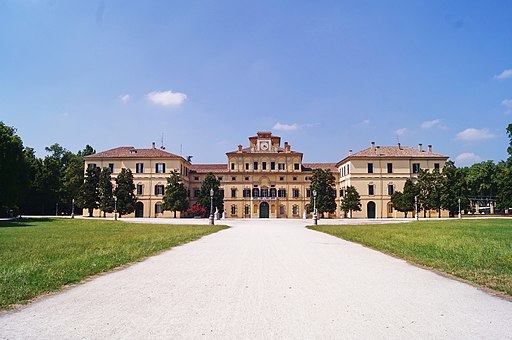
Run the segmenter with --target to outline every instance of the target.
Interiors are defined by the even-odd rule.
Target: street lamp
[[[461,200],[459,197],[458,202],[458,219],[461,219]]]
[[[117,200],[118,200],[117,196],[114,196],[114,204],[115,202],[114,209],[114,219],[117,220]]]
[[[74,208],[75,200],[73,197],[72,202],[72,210],[71,217],[73,220],[74,216]]]
[[[210,212],[209,223],[210,225],[214,225],[213,205],[213,203],[214,191],[212,187],[210,190],[210,197],[211,201]]]
[[[313,190],[314,205],[314,209],[313,214],[314,225],[317,225],[318,221],[318,217],[316,207],[316,201],[317,191],[315,190]]]
[[[418,197],[416,194],[415,199],[415,218],[418,222],[419,219],[418,212]]]

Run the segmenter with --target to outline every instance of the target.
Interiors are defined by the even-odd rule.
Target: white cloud
[[[155,91],[151,92],[146,95],[149,100],[155,104],[165,106],[178,106],[182,104],[187,98],[187,94],[177,92],[173,92],[169,90],[170,91]]]
[[[127,103],[131,98],[132,97],[128,94],[124,94],[126,95],[122,95],[119,97],[120,99],[123,103]]]
[[[277,122],[273,127],[274,130],[281,131],[293,131],[299,129],[300,127],[297,123],[291,124],[282,124],[279,122]]]
[[[467,153],[463,153],[457,156],[455,159],[459,164],[457,165],[471,165],[475,163],[481,162],[481,157],[473,153],[465,152]]]
[[[395,134],[398,136],[402,136],[407,132],[407,128],[400,128],[396,130],[395,129]]]
[[[362,121],[361,124],[366,125],[370,124],[370,120],[368,119],[366,119]]]
[[[456,136],[457,139],[467,141],[476,141],[481,140],[490,139],[495,137],[495,135],[491,133],[488,129],[481,129],[470,128],[458,133]]]
[[[421,124],[421,128],[426,129],[428,129],[437,126],[441,123],[441,119],[435,119],[431,121],[425,121]]]
[[[512,69],[507,69],[498,75],[495,75],[494,78],[497,79],[503,79],[512,78]]]
[[[501,104],[506,107],[509,108],[511,108],[512,110],[512,99],[506,99],[502,101]]]

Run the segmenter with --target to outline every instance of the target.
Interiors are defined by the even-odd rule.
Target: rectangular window
[[[137,195],[142,195],[143,193],[143,186],[142,184],[138,184],[137,187]]]
[[[299,163],[295,163],[294,166],[294,170],[300,170],[300,164]]]
[[[373,173],[373,163],[368,163],[367,167],[368,171],[368,173]]]
[[[298,198],[299,196],[299,189],[293,189],[293,198]]]
[[[309,198],[311,197],[311,190],[310,189],[306,189],[306,197]]]
[[[392,204],[388,204],[388,213],[391,214],[393,213],[393,205]]]
[[[250,213],[250,209],[249,205],[246,205],[244,208],[244,213],[245,215],[249,215]]]
[[[339,192],[340,197],[343,197],[344,195],[344,190],[342,189],[340,189]]]
[[[284,181],[284,177],[282,176],[280,176],[279,180],[282,181]]]
[[[236,176],[232,176],[231,180],[234,181],[236,181]]]
[[[412,169],[413,173],[419,173],[420,169],[420,164],[418,163],[413,163],[412,165]]]
[[[109,163],[108,167],[109,167],[110,172],[113,173],[114,171],[114,163]]]
[[[271,162],[270,165],[271,170],[275,170],[275,162]]]
[[[245,177],[245,180],[248,181],[251,179],[249,177]]]
[[[222,181],[223,179],[222,175],[221,177],[220,175],[218,178],[219,181]]]
[[[89,164],[88,165],[88,169],[92,169],[96,168],[97,165],[95,163],[91,163]]]
[[[278,197],[283,198],[287,197],[286,196],[286,190],[284,189],[279,189],[278,192]]]
[[[231,189],[231,196],[232,198],[236,198],[236,191],[238,190],[234,189]]]
[[[391,195],[389,196],[393,195],[394,191],[394,185],[392,184],[388,184],[388,195]]]
[[[165,163],[156,163],[156,173],[165,173]]]
[[[267,163],[266,162],[262,162],[262,170],[266,170],[267,168]]]
[[[155,206],[155,212],[156,214],[160,214],[163,213],[163,209],[162,204],[158,203]]]
[[[143,163],[136,163],[136,173],[143,173]]]
[[[164,185],[155,185],[155,195],[163,195],[164,193]]]
[[[350,166],[351,165],[347,164],[347,175],[350,174]]]
[[[297,181],[298,178],[297,177],[293,177],[293,181]]]
[[[368,195],[374,195],[374,186],[373,184],[369,184],[368,187]]]
[[[438,163],[434,163],[434,168],[435,170],[439,170],[440,168],[440,164]]]
[[[306,176],[305,179],[307,181],[311,181],[311,177]]]
[[[200,189],[194,189],[194,198],[198,198],[200,194]]]
[[[285,170],[285,163],[279,163],[278,166],[278,170]]]
[[[249,170],[249,163],[245,163],[245,170]]]
[[[393,164],[391,163],[387,163],[387,173],[392,173],[393,171]]]
[[[251,197],[251,190],[247,188],[243,190],[243,196],[244,198],[248,198]]]
[[[194,179],[195,181],[199,181],[199,177],[197,176],[195,176]]]
[[[268,197],[268,189],[264,188],[266,189],[261,189],[260,193],[261,195],[261,197]]]
[[[258,170],[258,162],[254,162],[253,164],[253,168],[254,170]]]
[[[235,168],[235,163],[231,163],[231,170],[234,170]]]

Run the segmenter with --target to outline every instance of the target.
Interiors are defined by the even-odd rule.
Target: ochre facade
[[[303,154],[293,150],[287,142],[281,145],[281,139],[270,132],[259,132],[256,136],[250,137],[248,147],[239,146],[236,150],[227,153],[227,163],[219,164],[192,164],[182,157],[156,148],[154,143],[152,149],[136,149],[132,147],[121,147],[85,157],[85,167],[111,167],[113,180],[123,167],[131,169],[136,187],[137,204],[136,211],[127,217],[172,217],[173,213],[161,209],[163,194],[170,172],[174,169],[181,174],[185,187],[189,190],[190,205],[195,204],[204,177],[211,172],[217,177],[224,195],[225,217],[230,218],[298,218],[311,217],[307,214],[311,198],[310,183],[313,170],[317,168],[328,169],[335,175],[337,211],[327,217],[338,218],[344,217],[339,208],[339,204],[348,185],[355,186],[361,197],[362,211],[352,213],[353,218],[384,218],[403,217],[403,214],[393,210],[390,204],[390,197],[393,191],[401,191],[407,178],[416,181],[418,169],[427,169],[442,168],[448,157],[431,151],[431,147],[424,151],[420,145],[418,149],[400,146],[378,147],[373,142],[370,148],[354,154],[350,151],[348,156],[337,163],[303,163]],[[95,210],[95,216],[100,216],[100,212]]]

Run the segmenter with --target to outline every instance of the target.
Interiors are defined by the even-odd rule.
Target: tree
[[[84,208],[88,209],[88,216],[91,217],[93,216],[93,210],[98,207],[99,195],[98,188],[99,184],[100,170],[101,169],[96,167],[87,169],[84,182],[82,186],[81,191],[79,197],[79,204]]]
[[[469,191],[464,172],[461,168],[456,167],[453,161],[448,161],[444,166],[442,174],[443,174],[441,190],[441,202],[442,208],[448,210],[451,216],[455,216],[459,208],[459,198],[461,209],[469,209],[469,201],[468,197]]]
[[[28,186],[28,179],[25,172],[24,151],[23,143],[20,137],[16,135],[16,129],[5,125],[4,123],[0,121],[0,216],[10,212],[11,210],[16,213],[26,190]]]
[[[508,164],[505,162],[500,162],[497,167],[496,180],[498,188],[498,192],[496,198],[497,203],[496,207],[499,209],[506,210],[510,213],[510,208],[512,208],[512,164]]]
[[[322,214],[322,218],[324,213],[325,212],[334,213],[336,210],[336,205],[335,198],[336,194],[335,189],[335,178],[328,168],[327,170],[320,169],[314,169],[313,174],[311,178],[311,184],[310,188],[312,193],[315,189],[317,193],[316,200],[316,207],[318,212]],[[310,203],[310,207],[314,207],[314,198],[311,194]]]
[[[512,123],[510,123],[506,129],[508,137],[509,137],[509,145],[507,149],[508,155],[509,153],[508,164],[510,166],[512,166]]]
[[[101,171],[99,178],[98,189],[98,198],[99,208],[103,213],[104,218],[107,212],[111,213],[114,211],[114,207],[113,188],[110,169],[108,167],[104,167]]]
[[[180,174],[174,169],[167,180],[167,184],[164,195],[163,200],[163,210],[168,210],[174,212],[174,218],[176,218],[176,211],[185,211],[188,207],[188,192],[183,183]]]
[[[491,161],[487,161],[483,162],[474,164],[466,170],[467,182],[470,189],[470,195],[473,197],[481,197],[479,198],[487,197],[491,198],[496,196],[497,190],[497,186],[495,181],[496,169],[496,165]]]
[[[391,199],[394,209],[404,213],[406,219],[409,212],[414,211],[415,207],[415,197],[417,194],[417,188],[410,179],[407,179],[404,185],[403,192],[397,191],[392,194]]]
[[[214,189],[213,206],[214,212],[216,208],[222,213],[223,208],[223,193],[219,190],[220,184],[219,180],[215,176],[212,172],[207,174],[202,183],[200,191],[198,198],[198,202],[202,207],[206,209],[207,215],[208,217],[210,214],[210,189]]]
[[[117,211],[120,217],[125,214],[131,213],[135,210],[136,198],[134,193],[135,187],[133,180],[133,175],[130,169],[123,168],[119,174],[116,179],[116,187],[113,194],[117,197]]]
[[[352,217],[352,211],[361,211],[361,207],[360,196],[355,187],[353,186],[348,186],[346,189],[344,198],[343,199],[340,206],[342,211],[344,211],[346,217],[348,213],[350,213],[349,217]]]

